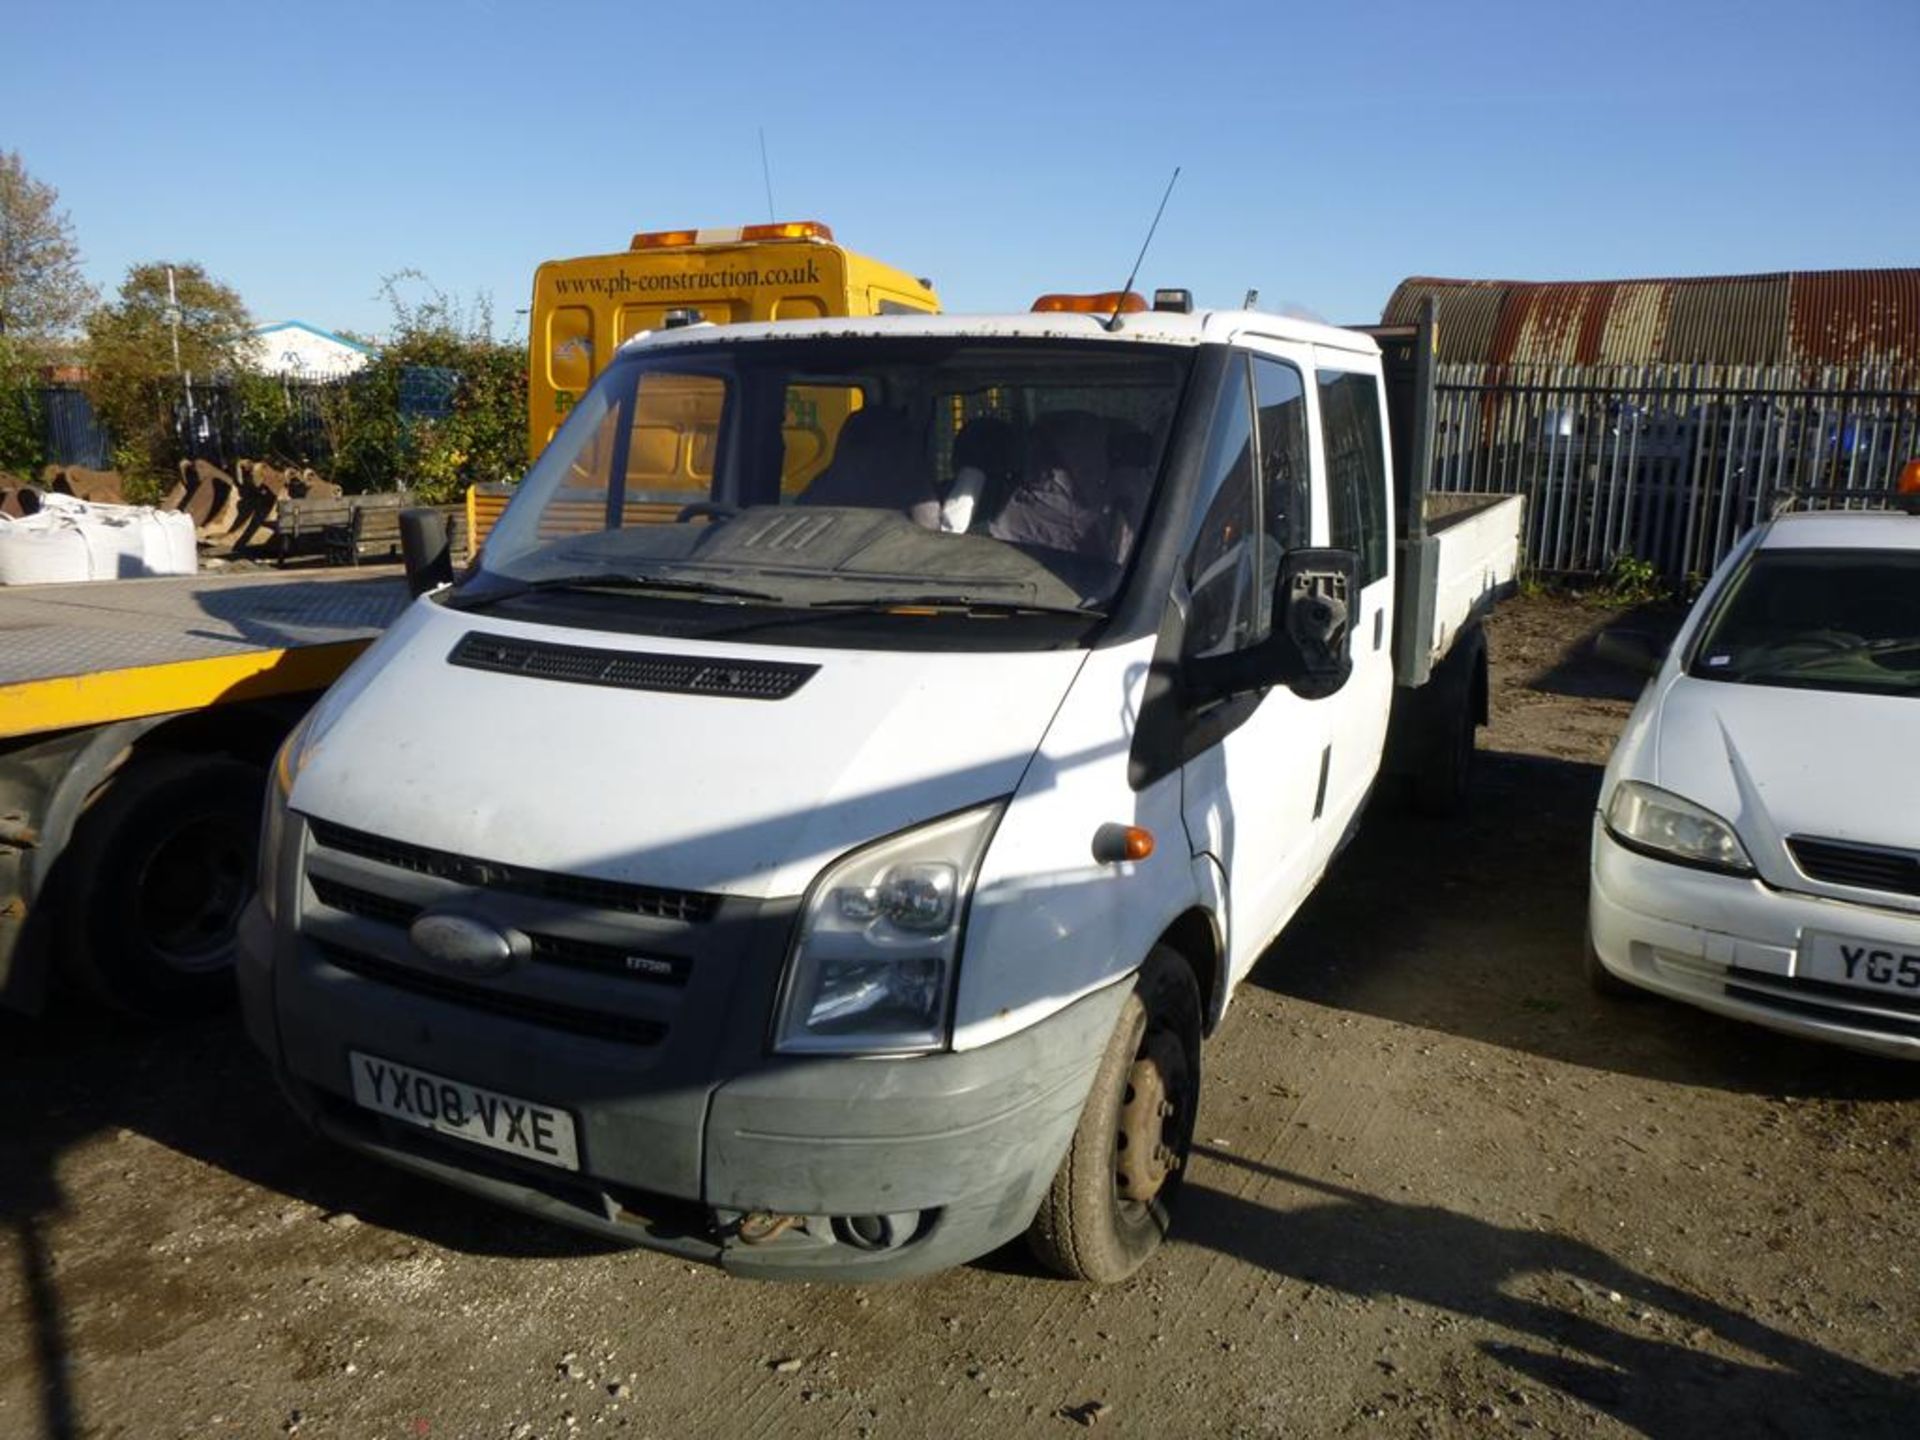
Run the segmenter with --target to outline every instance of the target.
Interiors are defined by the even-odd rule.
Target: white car
[[[1641,987],[1718,1013],[1884,1055],[1920,1059],[1920,514],[1827,512],[1787,515],[1757,529],[1718,570],[1662,661],[1633,711],[1604,776],[1592,832],[1589,975],[1603,992]]]

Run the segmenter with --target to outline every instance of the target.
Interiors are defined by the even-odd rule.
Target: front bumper
[[[1069,1144],[1096,1067],[1130,988],[1124,980],[1089,995],[1020,1034],[975,1051],[931,1056],[845,1059],[766,1055],[757,1023],[744,1048],[736,1034],[705,1048],[706,1071],[629,1044],[572,1034],[387,985],[332,965],[311,940],[270,926],[256,903],[242,924],[241,990],[249,1034],[271,1058],[293,1104],[319,1131],[366,1154],[533,1214],[754,1277],[861,1281],[910,1277],[965,1262],[1014,1238],[1027,1227]],[[580,1136],[581,1170],[563,1172],[396,1121],[353,1104],[347,1056],[351,1048],[568,1110]],[[750,1232],[776,1216],[775,1233],[755,1244],[742,1238],[742,1219]]]
[[[1810,931],[1854,935],[1920,953],[1920,917],[1908,912],[1782,891],[1758,881],[1680,866],[1636,853],[1616,842],[1597,819],[1593,831],[1588,934],[1597,957],[1609,972],[1626,982],[1730,1017],[1888,1057],[1920,1059],[1920,997],[1851,989],[1800,975],[1798,965],[1802,936]]]

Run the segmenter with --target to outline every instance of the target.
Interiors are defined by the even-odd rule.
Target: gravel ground
[[[650,1254],[610,1250],[341,1154],[296,1129],[233,1020],[152,1034],[77,1011],[37,1025],[0,1018],[0,1076],[15,1113],[0,1143],[0,1435],[404,1437],[1069,1435],[1087,1427],[1121,1435],[1920,1435],[1920,1184],[1914,1145],[1920,1069],[1808,1045],[1660,1002],[1612,1003],[1589,996],[1579,975],[1587,824],[1601,766],[1632,692],[1583,657],[1603,612],[1538,597],[1504,606],[1493,627],[1497,723],[1485,734],[1475,815],[1448,825],[1379,812],[1245,987],[1210,1053],[1197,1156],[1175,1240],[1131,1283],[1098,1292],[1042,1278],[1016,1248],[927,1282],[865,1289],[753,1285]]]

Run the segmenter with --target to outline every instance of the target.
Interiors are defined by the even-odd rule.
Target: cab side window
[[[1263,530],[1267,540],[1256,598],[1259,611],[1258,635],[1263,637],[1270,632],[1272,597],[1281,557],[1289,550],[1311,544],[1311,476],[1304,382],[1300,371],[1292,365],[1262,356],[1253,360],[1258,424]]]
[[[1372,375],[1324,369],[1316,372],[1326,456],[1330,546],[1355,550],[1359,556],[1359,581],[1362,587],[1386,576],[1388,569],[1388,531],[1385,466],[1383,462],[1378,382]]]
[[[1244,648],[1259,638],[1257,587],[1262,567],[1255,484],[1253,416],[1246,359],[1236,355],[1222,389],[1204,464],[1202,513],[1189,542],[1183,570],[1190,598],[1183,650],[1185,658],[1205,657]]]

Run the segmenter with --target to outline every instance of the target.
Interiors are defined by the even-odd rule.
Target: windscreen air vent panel
[[[819,670],[816,664],[744,660],[606,649],[541,642],[474,631],[463,636],[448,657],[452,665],[561,682],[658,692],[775,701],[789,697]]]

